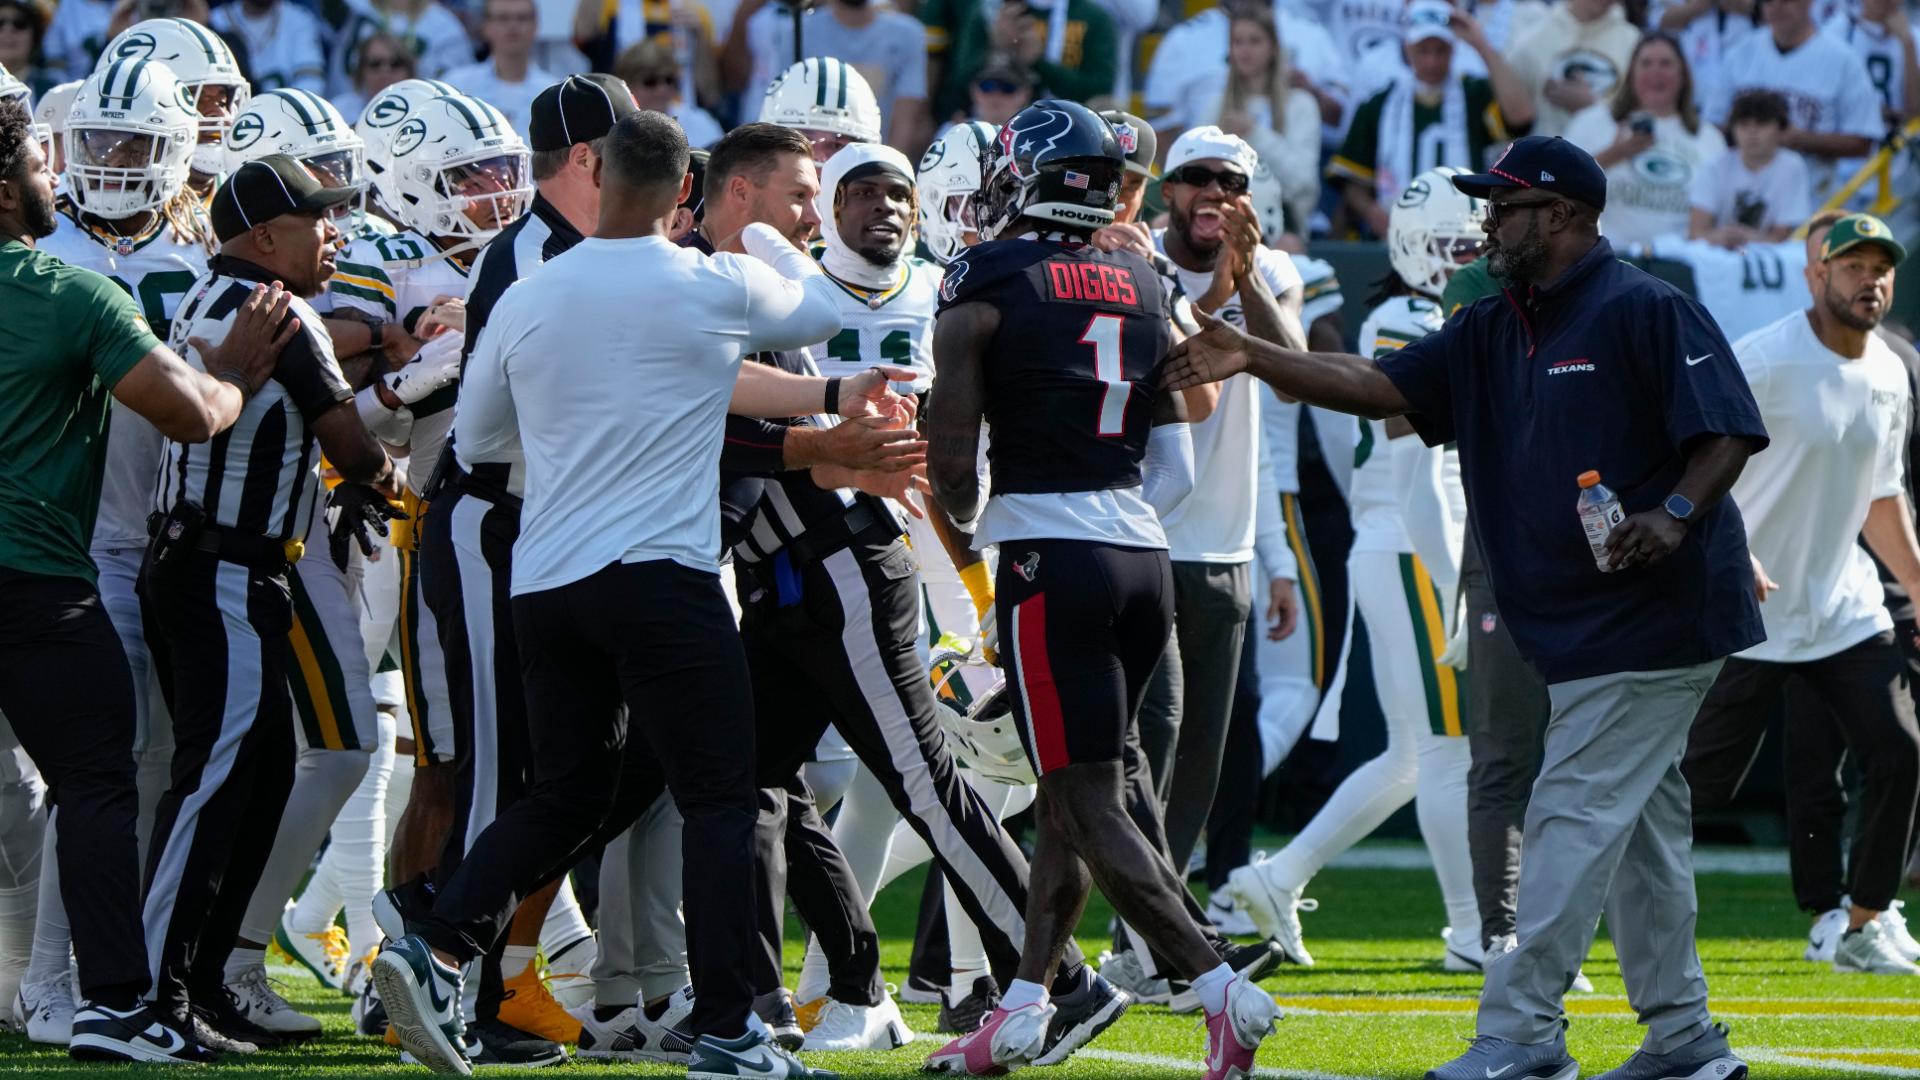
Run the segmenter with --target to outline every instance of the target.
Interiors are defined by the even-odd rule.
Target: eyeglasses
[[[1549,207],[1564,200],[1555,198],[1501,203],[1487,201],[1485,209],[1485,222],[1489,231],[1499,228],[1501,218],[1509,212],[1523,212]]]
[[[995,94],[1013,94],[1025,89],[1025,85],[1009,80],[993,78],[978,80],[974,85],[976,89],[984,93]]]
[[[1230,196],[1246,193],[1250,187],[1248,175],[1236,171],[1211,169],[1200,165],[1186,165],[1173,172],[1172,179],[1176,182],[1202,189],[1217,182],[1224,193]]]

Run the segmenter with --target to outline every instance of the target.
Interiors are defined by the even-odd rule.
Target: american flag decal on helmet
[[[1070,170],[1065,170],[1063,182],[1066,186],[1084,190],[1090,189],[1090,178],[1088,174]]]

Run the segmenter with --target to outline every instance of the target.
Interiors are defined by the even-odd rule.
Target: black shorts
[[[996,584],[996,607],[1000,657],[1010,686],[1022,742],[1038,775],[1074,764],[1117,761],[1154,669],[1166,645],[1173,619],[1174,595],[1168,551],[1073,540],[1035,540],[1002,542]]]

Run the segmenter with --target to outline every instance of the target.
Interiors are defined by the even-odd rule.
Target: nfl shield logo
[[[1480,627],[1483,633],[1490,633],[1494,632],[1497,626],[1497,617],[1495,613],[1491,612],[1486,612],[1481,616]]]
[[[1138,141],[1137,134],[1129,124],[1122,123],[1113,125],[1114,133],[1120,149],[1124,155],[1130,156],[1138,150]]]
[[[134,240],[130,237],[121,236],[116,239],[115,247],[115,251],[118,256],[125,257],[131,255],[134,250]]]

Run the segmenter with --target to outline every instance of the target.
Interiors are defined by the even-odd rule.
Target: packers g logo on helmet
[[[119,58],[152,59],[157,48],[157,42],[148,32],[136,31],[125,35],[113,50],[113,57]]]
[[[1402,193],[1397,201],[1398,206],[1413,208],[1424,204],[1431,196],[1432,190],[1425,178],[1416,178]]]
[[[399,123],[409,115],[411,108],[405,99],[397,95],[386,95],[376,100],[369,108],[366,122],[370,127],[383,128]]]
[[[397,157],[409,154],[420,145],[427,135],[427,125],[422,119],[415,117],[402,125],[394,135],[390,144],[392,154]]]
[[[265,132],[264,122],[258,114],[248,113],[238,118],[227,135],[226,142],[227,147],[232,150],[244,150],[258,140]]]

